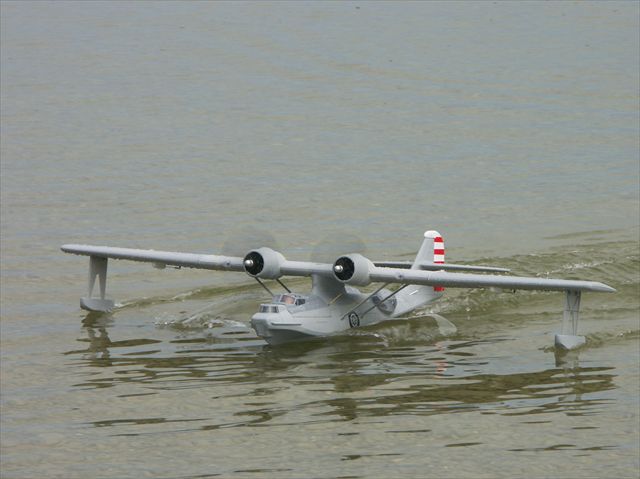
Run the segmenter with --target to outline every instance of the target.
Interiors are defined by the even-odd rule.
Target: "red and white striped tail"
[[[433,237],[433,264],[445,264],[445,253],[444,242],[442,236],[436,231],[430,231],[425,234],[426,237]],[[440,286],[434,286],[434,292],[440,292],[444,291],[444,287]]]
[[[445,264],[445,255],[444,242],[442,236],[436,236],[434,239],[434,255],[433,260],[434,264]]]
[[[394,317],[402,316],[417,308],[429,303],[440,297],[445,288],[441,286],[428,286],[416,286],[404,289],[396,294],[397,302],[397,306],[393,313]],[[429,230],[424,233],[424,238],[413,263],[410,269],[419,270],[423,269],[423,265],[432,263],[443,264],[445,261],[445,254],[443,238],[438,231]]]

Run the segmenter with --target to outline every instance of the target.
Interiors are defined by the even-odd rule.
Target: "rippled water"
[[[639,6],[632,2],[581,3],[119,3],[1,3],[1,223],[1,474],[3,478],[396,477],[492,478],[497,477],[637,477],[639,468],[640,255],[639,246]],[[580,331],[588,340],[581,350],[563,356],[553,349],[553,334],[559,330],[564,297],[554,293],[448,290],[440,302],[408,319],[357,329],[329,338],[269,348],[250,330],[249,319],[266,294],[244,275],[167,269],[111,262],[108,291],[119,303],[111,315],[86,314],[77,308],[86,287],[86,259],[64,255],[57,248],[66,242],[232,254],[267,243],[291,259],[328,258],[357,248],[373,259],[411,259],[426,228],[443,232],[449,261],[510,267],[518,274],[603,281],[619,290],[614,294],[583,294]],[[286,281],[301,292],[310,289],[307,280]]]

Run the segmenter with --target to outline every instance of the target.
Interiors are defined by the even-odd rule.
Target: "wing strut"
[[[278,278],[276,278],[276,281],[289,293],[291,293],[291,290]]]
[[[586,337],[577,335],[579,316],[579,311],[581,295],[580,291],[567,289],[565,295],[565,306],[562,323],[561,334],[555,334],[555,345],[568,350],[576,348],[586,343]]]
[[[372,298],[389,284],[386,283],[372,293],[359,303],[341,318],[349,317],[349,320],[352,327],[359,325],[359,320],[365,316],[368,313],[378,306],[382,304],[394,296],[408,286],[408,284],[403,284],[396,290],[388,295],[377,303],[370,307],[362,313],[358,314],[356,310],[361,306],[365,304],[368,300]],[[355,321],[355,325],[352,323]]]
[[[114,301],[106,298],[106,286],[108,259],[105,257],[90,256],[89,274],[88,283],[88,296],[80,298],[80,307],[85,310],[99,312],[108,312],[112,310],[114,306]],[[93,297],[93,292],[97,276],[99,279],[100,294],[99,298]]]
[[[257,277],[255,277],[256,281],[267,291],[269,295],[273,297],[274,295],[272,291],[265,285],[263,281],[262,281]]]
[[[253,278],[268,292],[271,297],[275,296],[273,293],[260,278],[256,277]],[[276,278],[277,283],[281,285],[288,293],[291,293],[291,291],[280,279]]]
[[[406,284],[401,286],[397,289],[388,295],[377,304],[375,304],[369,308],[363,313],[362,312],[362,317],[371,311],[379,305],[381,305],[389,299],[391,298],[409,285],[407,284]]]
[[[343,315],[341,319],[342,320],[344,320],[347,316],[351,317],[351,314],[356,314],[356,316],[358,320],[358,326],[359,324],[359,318],[357,315],[356,310],[388,285],[388,283],[385,283],[359,303],[348,312]]]

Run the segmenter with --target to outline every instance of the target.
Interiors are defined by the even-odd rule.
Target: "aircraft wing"
[[[576,280],[550,279],[545,278],[474,274],[470,273],[453,273],[442,271],[411,270],[392,268],[374,267],[369,270],[369,279],[373,282],[378,282],[462,288],[489,288],[538,290],[559,291],[582,291],[615,292],[615,289],[599,282]]]
[[[113,247],[70,244],[61,246],[62,251],[73,254],[89,256],[99,258],[110,258],[153,263],[156,267],[172,266],[214,270],[243,271],[243,258],[226,256],[172,252]]]
[[[569,280],[467,273],[454,273],[442,270],[469,269],[479,271],[506,271],[500,268],[424,263],[420,270],[408,269],[403,262],[379,262],[374,264],[366,260],[366,273],[358,281],[340,280],[350,284],[367,284],[375,282],[466,288],[486,288],[519,289],[561,291],[571,290],[582,291],[615,292],[613,288],[599,282],[575,280]],[[73,254],[105,259],[117,259],[153,263],[156,267],[173,266],[201,269],[243,272],[247,271],[241,257],[173,252],[89,245],[68,244],[61,247],[62,251]],[[281,256],[271,257],[276,253],[270,250],[259,249],[266,265],[273,261],[278,265],[271,275],[264,269],[264,274],[251,275],[266,279],[284,276],[310,276],[314,274],[333,277],[335,266],[330,264],[300,261],[290,261]],[[395,264],[402,267],[389,267]],[[429,271],[433,268],[439,271]]]
[[[466,265],[447,263],[420,262],[419,265],[420,269],[434,271],[465,271],[488,272],[505,273],[510,272],[510,269],[496,267],[484,266]],[[413,261],[375,261],[373,265],[380,267],[392,268],[409,269],[413,266]]]
[[[106,259],[114,259],[153,263],[157,267],[173,266],[200,269],[246,272],[243,257],[161,251],[102,246],[67,244],[61,247],[62,251],[68,253]],[[255,252],[261,253],[263,262],[277,261],[278,269],[273,279],[282,275],[293,276],[310,276],[314,274],[322,274],[328,276],[333,276],[332,264],[286,260],[269,249],[260,249]],[[265,273],[252,275],[267,279],[272,277]]]

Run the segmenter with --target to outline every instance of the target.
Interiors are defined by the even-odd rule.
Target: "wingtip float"
[[[258,311],[252,316],[251,324],[258,335],[270,344],[275,344],[331,334],[351,328],[371,325],[388,319],[400,317],[441,297],[445,288],[487,288],[539,290],[566,292],[561,334],[555,335],[555,346],[565,349],[573,349],[585,343],[585,337],[577,335],[581,291],[616,292],[614,288],[599,282],[531,277],[507,276],[507,269],[490,266],[445,264],[444,241],[438,231],[425,231],[423,242],[413,262],[374,262],[359,254],[350,254],[339,257],[333,264],[287,260],[281,253],[265,247],[250,251],[243,257],[185,253],[86,245],[68,244],[61,247],[63,252],[90,257],[88,295],[80,300],[81,309],[105,312],[114,308],[114,302],[106,297],[106,283],[108,260],[113,259],[148,262],[159,268],[170,266],[227,271],[244,272],[258,281],[272,296],[271,302],[260,305]],[[309,294],[292,293],[279,279],[284,276],[312,277],[312,288]],[[265,278],[275,280],[286,289],[287,293],[274,295],[264,283]],[[362,293],[354,286],[365,286],[372,283],[382,283],[373,293]],[[100,280],[98,296],[94,295],[96,279]],[[386,288],[390,285],[400,285],[394,291]]]

